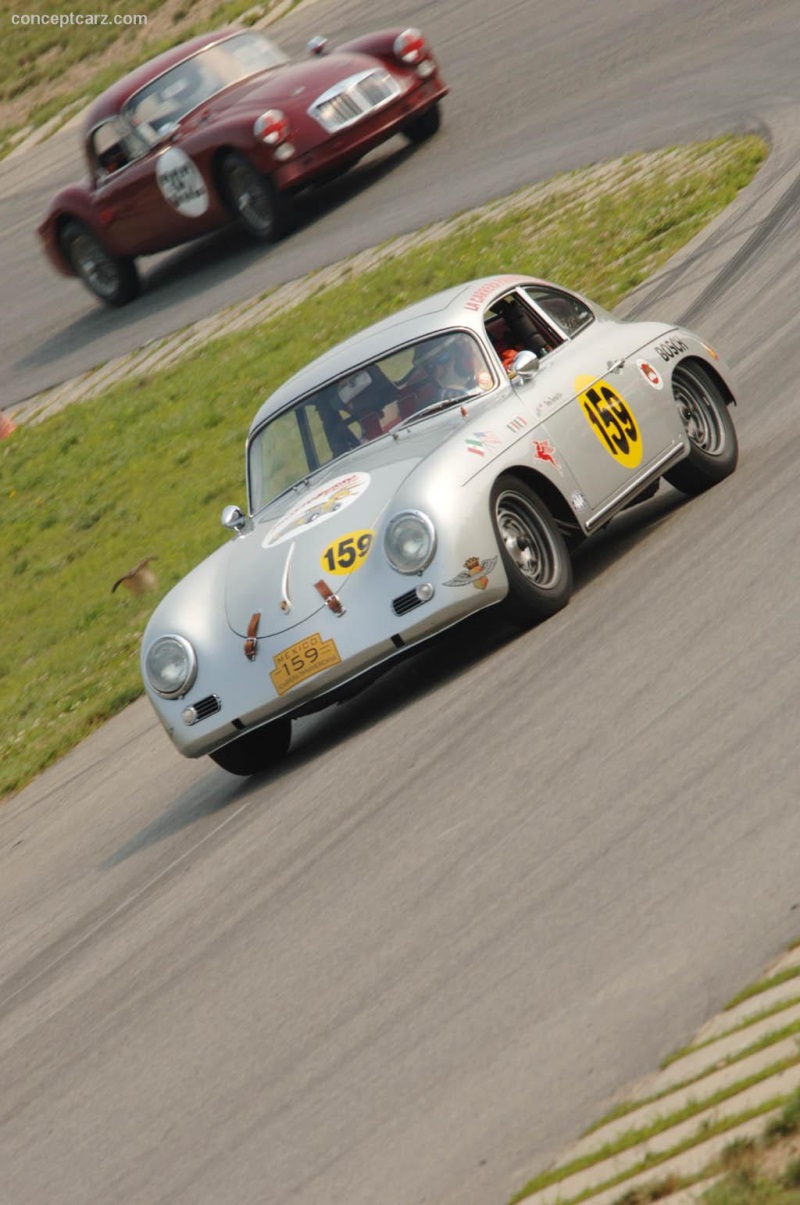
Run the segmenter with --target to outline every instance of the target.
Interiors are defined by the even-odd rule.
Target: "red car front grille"
[[[316,99],[308,111],[329,133],[334,133],[352,124],[392,101],[403,91],[402,85],[386,70],[375,69],[343,80]]]

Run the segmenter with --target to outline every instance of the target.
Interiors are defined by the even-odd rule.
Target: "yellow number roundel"
[[[344,576],[361,567],[369,554],[375,533],[369,529],[350,532],[334,540],[324,550],[319,561],[324,571],[329,574]]]
[[[619,463],[628,469],[635,469],[641,463],[643,451],[641,432],[634,416],[622,395],[604,379],[596,380],[587,376],[578,378],[575,382],[578,403],[602,447]]]

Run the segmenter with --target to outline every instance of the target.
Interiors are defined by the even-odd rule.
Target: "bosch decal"
[[[686,341],[679,337],[670,337],[655,346],[655,351],[664,362],[668,362],[682,353],[688,350],[688,345]]]

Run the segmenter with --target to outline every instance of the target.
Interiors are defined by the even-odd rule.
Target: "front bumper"
[[[180,699],[163,699],[147,687],[149,697],[165,730],[180,753],[191,758],[208,754],[236,739],[240,735],[284,715],[292,716],[328,705],[324,697],[337,695],[351,683],[356,691],[359,678],[388,663],[476,611],[500,601],[507,593],[505,577],[501,572],[486,590],[436,588],[434,596],[400,617],[389,608],[382,631],[376,631],[374,609],[367,594],[353,591],[340,618],[326,608],[285,633],[258,639],[256,653],[252,660],[246,656],[242,638],[226,628],[225,636],[208,649],[197,649],[198,675],[190,691]],[[270,675],[277,669],[279,655],[317,634],[323,642],[333,641],[340,661],[279,694]],[[202,717],[191,723],[183,717],[188,708]],[[407,583],[411,590],[417,582],[416,577]]]

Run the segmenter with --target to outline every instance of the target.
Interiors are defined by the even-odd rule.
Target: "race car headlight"
[[[196,656],[193,648],[189,641],[179,635],[169,635],[158,638],[148,649],[145,659],[145,671],[148,682],[156,693],[166,698],[178,698],[189,690],[195,679],[197,668]]]
[[[256,119],[253,128],[253,133],[257,139],[271,146],[278,146],[288,140],[290,129],[289,120],[281,110],[274,109],[267,111]]]
[[[395,38],[393,49],[394,55],[402,62],[410,66],[418,64],[427,56],[427,45],[421,32],[413,27],[405,30]]]
[[[384,551],[389,562],[396,571],[405,574],[420,573],[432,561],[436,547],[436,533],[432,522],[428,516],[418,511],[404,511],[394,516],[387,525],[384,536]]]

